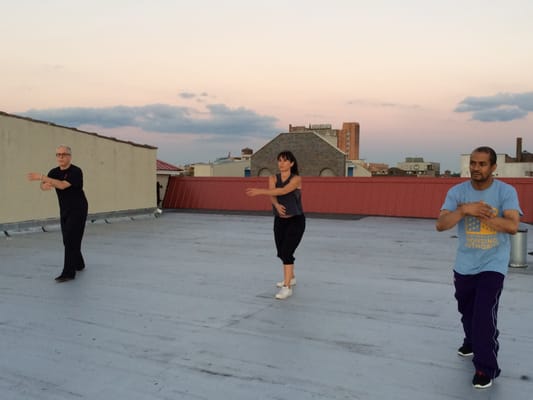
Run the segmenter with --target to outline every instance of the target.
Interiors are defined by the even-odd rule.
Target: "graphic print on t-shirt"
[[[477,217],[467,216],[465,219],[466,247],[478,249],[490,249],[498,246],[498,242],[497,231],[480,221]],[[494,215],[498,215],[496,208],[493,208]]]

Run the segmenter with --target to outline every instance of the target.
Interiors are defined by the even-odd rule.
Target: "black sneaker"
[[[490,378],[482,372],[477,370],[473,378],[472,383],[475,388],[479,388],[481,389],[490,387],[492,384],[492,379]]]
[[[71,276],[73,277],[61,275],[57,277],[56,276],[55,280],[57,283],[61,283],[76,279],[74,278],[76,277]]]
[[[458,349],[458,355],[465,357],[473,355],[472,345],[464,344]]]

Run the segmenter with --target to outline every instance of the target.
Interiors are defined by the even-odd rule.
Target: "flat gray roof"
[[[0,399],[11,400],[111,399],[115,400],[180,399],[408,399],[486,399],[525,400],[533,397],[533,272],[530,267],[510,270],[501,299],[499,318],[501,375],[490,389],[478,390],[471,387],[472,362],[455,354],[463,338],[453,293],[451,266],[455,255],[455,231],[436,233],[433,220],[377,217],[368,217],[357,220],[308,218],[307,232],[296,254],[296,284],[293,297],[285,301],[275,300],[275,282],[281,279],[282,267],[274,252],[271,216],[165,212],[159,218],[119,219],[88,225],[83,245],[87,268],[75,281],[58,284],[52,279],[60,273],[63,254],[60,231],[53,226],[51,232],[23,234],[0,238]],[[531,233],[528,238],[528,249],[533,248]]]

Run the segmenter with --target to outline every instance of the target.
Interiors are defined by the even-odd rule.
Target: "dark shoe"
[[[472,383],[475,388],[479,388],[481,389],[490,387],[492,384],[492,379],[487,376],[487,375],[480,371],[476,371],[475,375],[474,375]]]
[[[472,345],[464,344],[458,349],[458,355],[465,357],[473,355]]]
[[[58,284],[59,283],[65,282],[76,279],[74,278],[76,277],[70,277],[61,275],[57,277],[56,276],[55,280]]]
[[[76,271],[79,271],[77,272],[82,271],[85,269],[85,266],[84,266],[80,268],[76,268]]]

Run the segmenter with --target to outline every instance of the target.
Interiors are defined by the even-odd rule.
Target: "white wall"
[[[194,177],[245,177],[245,168],[250,168],[250,160],[248,159],[246,160],[238,160],[226,162],[219,163],[199,164],[194,164]]]

